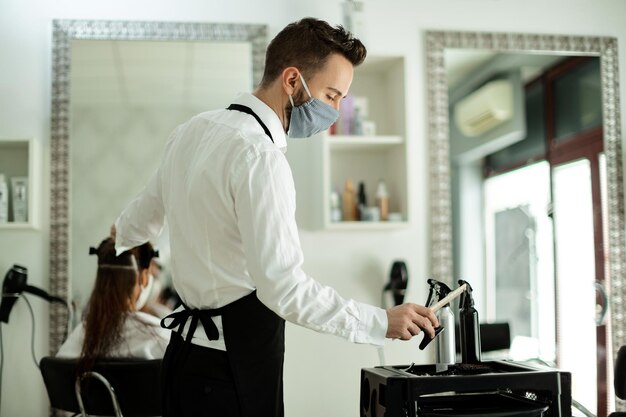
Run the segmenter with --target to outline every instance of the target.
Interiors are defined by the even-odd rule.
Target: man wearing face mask
[[[146,187],[118,218],[116,248],[120,251],[157,237],[167,217],[170,234],[172,280],[185,305],[163,320],[162,325],[174,330],[163,362],[164,416],[283,416],[283,394],[284,320],[321,332],[337,335],[355,343],[383,345],[385,337],[408,340],[423,330],[432,337],[438,322],[430,310],[415,304],[405,304],[387,310],[343,298],[335,290],[319,283],[302,270],[303,257],[295,219],[295,191],[291,172],[284,154],[287,145],[286,137],[303,138],[327,129],[337,119],[341,99],[347,94],[353,78],[353,68],[365,59],[366,51],[362,43],[340,27],[335,28],[320,20],[307,18],[286,26],[268,45],[263,81],[252,94],[241,94],[225,109],[200,114],[176,129],[170,137],[161,165]]]

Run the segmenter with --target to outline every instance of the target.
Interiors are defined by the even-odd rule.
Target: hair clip
[[[89,255],[93,255],[98,253],[97,249],[93,247],[90,247],[89,250]]]
[[[137,270],[136,266],[132,265],[126,265],[106,264],[102,264],[98,265],[98,268],[103,269],[117,269],[128,270],[137,271]]]
[[[159,251],[157,250],[153,250],[153,257],[158,258],[159,258]]]

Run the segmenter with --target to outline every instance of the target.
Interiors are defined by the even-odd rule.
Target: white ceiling
[[[161,41],[148,41],[74,40],[71,46],[71,105],[88,107],[125,106],[148,108],[181,107],[202,111],[227,105],[236,92],[252,90],[252,74],[251,45],[245,42]],[[470,73],[494,58],[496,52],[484,50],[446,49],[445,61],[449,86],[454,86]],[[521,67],[524,79],[528,80],[562,57],[552,55],[538,66],[535,58],[533,65]]]
[[[496,55],[496,52],[485,50],[463,49],[445,49],[445,65],[447,73],[448,86],[454,86],[464,77],[475,69],[483,65]]]
[[[251,45],[245,42],[161,41],[119,41],[77,40],[72,42],[71,67],[71,105],[94,107],[107,106],[174,107],[196,108],[200,111],[226,105],[237,92],[252,90],[252,56]]]
[[[510,67],[515,67],[520,69],[522,74],[522,80],[526,82],[531,80],[553,65],[560,60],[566,58],[562,55],[554,54],[520,53],[510,53],[496,52],[488,50],[466,49],[446,49],[444,52],[444,58],[447,75],[448,86],[453,87],[462,82],[464,78],[499,55],[507,57],[511,63]],[[522,65],[518,64],[522,61]]]

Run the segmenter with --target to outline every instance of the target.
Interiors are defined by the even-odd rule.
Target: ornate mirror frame
[[[453,270],[449,144],[448,90],[443,52],[447,48],[478,49],[509,52],[550,52],[566,55],[591,55],[600,57],[601,67],[604,141],[607,169],[608,207],[608,243],[611,308],[612,348],[615,353],[626,343],[625,321],[626,278],[623,274],[626,270],[624,255],[624,211],[622,146],[619,93],[617,43],[616,38],[604,37],[543,35],[513,33],[452,32],[428,31],[426,35],[426,52],[429,123],[430,194],[431,202],[430,210],[431,270],[432,275],[452,285],[453,279]]]
[[[261,80],[267,39],[267,26],[258,24],[233,24],[121,21],[67,20],[53,20],[51,135],[51,175],[50,228],[50,290],[52,294],[68,299],[70,293],[69,268],[70,257],[69,253],[70,161],[70,110],[71,40],[126,40],[251,42],[253,81],[255,85]],[[49,344],[50,354],[56,354],[65,337],[67,322],[67,312],[63,306],[53,303],[50,308],[50,317]]]

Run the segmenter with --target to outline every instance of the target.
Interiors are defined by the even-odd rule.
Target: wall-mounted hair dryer
[[[12,268],[6,273],[2,287],[2,298],[0,304],[0,322],[8,323],[9,315],[15,303],[22,293],[29,293],[40,297],[50,302],[59,302],[67,305],[65,300],[59,297],[53,296],[49,294],[45,291],[36,287],[27,284],[27,268],[16,264],[14,264]]]
[[[385,292],[390,291],[393,298],[394,305],[398,305],[403,304],[407,286],[408,284],[408,271],[405,262],[401,261],[395,261],[392,265],[389,281],[382,290]]]

